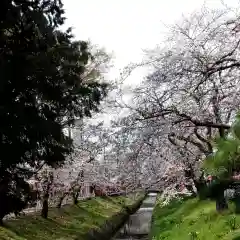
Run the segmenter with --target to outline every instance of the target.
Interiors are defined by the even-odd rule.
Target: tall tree
[[[203,7],[200,11],[195,13],[172,27],[169,34],[163,43],[147,53],[147,60],[152,71],[133,92],[133,96],[129,104],[122,104],[124,108],[128,108],[130,115],[126,124],[130,129],[139,128],[143,131],[148,132],[152,129],[151,139],[160,139],[162,150],[163,159],[184,168],[185,179],[190,179],[198,187],[198,180],[202,175],[199,167],[202,160],[213,152],[212,137],[216,135],[225,136],[230,128],[230,124],[239,108],[240,101],[239,86],[239,19],[230,17],[230,11],[211,11]]]
[[[81,118],[86,115],[91,117],[91,112],[98,110],[98,105],[106,92],[106,84],[97,82],[93,79],[84,79],[86,66],[92,58],[86,42],[74,41],[70,29],[64,32],[58,29],[64,23],[63,6],[61,0],[15,0],[11,1],[5,0],[0,3],[1,7],[0,26],[0,44],[1,48],[0,61],[0,115],[1,121],[0,132],[1,136],[0,147],[1,151],[0,170],[0,192],[1,204],[0,219],[11,210],[4,207],[7,203],[10,195],[14,195],[16,192],[25,194],[20,179],[25,179],[27,175],[37,171],[42,165],[47,164],[53,166],[64,162],[65,155],[71,152],[72,144],[70,140],[62,131],[64,126],[72,124],[76,118]]]

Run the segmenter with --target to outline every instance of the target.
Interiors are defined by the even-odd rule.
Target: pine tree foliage
[[[206,172],[212,175],[216,176],[220,178],[228,178],[232,176],[233,176],[234,172],[238,172],[240,169],[240,115],[238,114],[234,123],[233,123],[230,131],[226,137],[217,137],[214,141],[214,151],[211,155],[206,158],[203,165],[205,169]]]
[[[19,199],[23,201],[25,194],[24,180],[32,174],[30,167],[34,172],[44,164],[54,166],[64,163],[65,156],[72,151],[72,141],[62,132],[65,126],[74,124],[74,119],[92,115],[92,111],[98,111],[98,105],[106,94],[106,84],[84,78],[86,74],[86,66],[94,59],[89,50],[88,43],[74,40],[70,29],[63,31],[58,29],[65,21],[62,0],[1,0],[0,5],[0,116],[1,121],[0,128],[0,190],[1,208],[4,209],[11,196],[19,195]],[[6,211],[0,214],[0,219],[5,215]],[[9,208],[7,212],[12,212]]]

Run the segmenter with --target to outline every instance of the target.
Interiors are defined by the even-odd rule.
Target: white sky
[[[186,15],[202,7],[204,3],[211,8],[216,8],[222,6],[221,0],[134,0],[63,0],[67,18],[66,25],[73,27],[73,32],[78,40],[91,40],[93,44],[97,44],[106,48],[107,51],[114,52],[114,68],[110,71],[109,76],[113,81],[119,77],[119,70],[131,62],[140,62],[143,57],[142,49],[153,48],[160,42],[167,30],[165,26],[176,22],[180,19],[182,15]],[[147,70],[139,69],[127,80],[130,85],[141,81]],[[228,4],[235,5],[240,0],[224,0]]]
[[[137,62],[142,60],[142,49],[152,48],[160,42],[166,28],[163,24],[170,24],[175,22],[180,19],[182,14],[186,15],[199,8],[205,3],[212,7],[219,6],[222,2],[219,0],[135,0],[63,0],[64,6],[66,13],[67,20],[66,22],[68,26],[73,26],[75,35],[77,39],[82,40],[90,39],[95,44],[106,47],[109,52],[113,51],[115,56],[114,68],[111,74],[112,77],[118,77],[118,70],[122,68],[131,62]],[[229,4],[237,1],[233,0],[225,0]]]

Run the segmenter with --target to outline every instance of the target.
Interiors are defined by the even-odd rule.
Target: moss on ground
[[[162,207],[160,203],[156,205],[153,215],[153,219],[151,235],[151,239],[160,240],[214,240],[218,239],[229,240],[240,240],[240,215],[234,214],[234,208],[232,204],[230,204],[230,209],[222,214],[218,214],[215,209],[215,202],[210,201],[206,200],[205,201],[201,201],[195,198],[182,201],[175,201],[171,202],[168,206]]]
[[[132,205],[140,196],[131,195],[127,197],[109,197],[101,198],[99,197],[84,201],[80,201],[78,205],[73,205],[65,206],[60,209],[51,209],[49,212],[49,219],[43,219],[39,214],[24,216],[15,220],[10,220],[5,222],[5,227],[0,227],[0,239],[9,240],[11,239],[16,240],[23,240],[27,239],[32,240],[43,240],[54,239],[63,240],[84,239],[83,236],[92,229],[98,229],[110,218],[121,211],[123,207]]]

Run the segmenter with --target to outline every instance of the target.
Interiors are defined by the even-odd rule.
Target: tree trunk
[[[77,205],[78,203],[78,197],[75,197],[74,200],[74,205]]]
[[[48,207],[49,209],[48,204],[48,199],[49,197],[47,193],[44,197],[43,202],[42,211],[41,212],[41,216],[46,219],[47,219],[48,215]]]
[[[224,210],[228,209],[228,205],[227,201],[222,194],[221,196],[217,197],[216,202],[216,209],[219,213],[220,212]]]
[[[63,199],[64,201],[64,197],[65,196],[61,197],[60,196],[59,201],[57,205],[57,209],[58,207],[60,209],[62,205]]]
[[[235,197],[233,200],[233,201],[235,205],[235,211],[238,215],[240,212],[240,197]]]
[[[75,193],[73,193],[73,203],[74,205],[78,204],[79,192],[79,191]]]
[[[57,205],[57,208],[61,208],[62,204],[62,203],[64,199],[68,194],[69,193],[64,193],[64,195],[59,198],[59,201]]]
[[[195,179],[193,179],[194,185],[196,188],[198,194],[201,190],[201,186],[202,188],[201,184],[202,186],[201,182]]]
[[[192,196],[198,196],[201,191],[203,187],[204,183],[204,173],[202,172],[200,177],[198,179],[196,176],[193,168],[191,165],[187,167],[189,168],[187,169],[185,169],[184,172],[185,177],[187,181],[193,182],[194,185],[196,189],[197,193],[194,190],[192,185],[188,184],[189,186],[188,188],[186,185],[186,187],[188,190],[189,191],[194,195]]]
[[[238,184],[235,185],[236,187],[233,201],[235,205],[235,212],[239,214],[240,212],[240,190],[238,186]]]
[[[187,190],[192,193],[193,196],[197,196],[196,192],[194,190],[192,185],[191,184],[187,184],[185,185]]]

